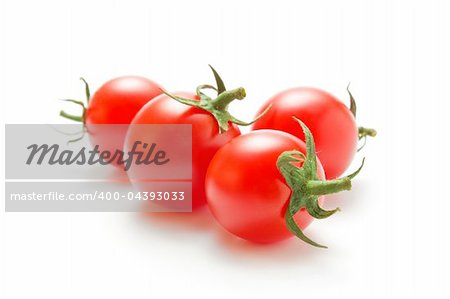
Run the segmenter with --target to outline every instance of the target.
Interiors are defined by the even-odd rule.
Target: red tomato
[[[192,124],[192,205],[193,209],[202,206],[206,203],[204,188],[205,175],[210,161],[218,149],[240,134],[239,128],[235,125],[230,123],[227,131],[220,133],[217,121],[211,113],[199,108],[194,107],[183,104],[164,94],[157,97],[143,107],[137,114],[131,124]],[[174,96],[197,100],[200,98],[193,93],[183,92],[179,92]],[[127,144],[132,144],[140,138],[133,131],[136,127],[130,126],[128,136],[134,136],[134,140],[126,140]],[[139,181],[133,183],[141,187],[146,188]]]
[[[87,107],[82,101],[66,100],[82,106],[83,112],[82,116],[74,116],[61,111],[60,115],[69,119],[81,122],[84,124],[91,140],[92,145],[98,145],[101,151],[107,150],[112,152],[123,149],[123,145],[127,129],[126,125],[130,123],[138,111],[150,100],[162,93],[161,88],[158,84],[146,78],[137,76],[123,76],[108,81],[99,88],[91,98],[89,87],[84,79],[82,79],[85,84],[86,89]],[[113,165],[123,167],[114,161]],[[121,126],[112,126],[117,124]]]
[[[287,227],[285,221],[285,214],[291,194],[291,190],[277,167],[277,159],[284,151],[295,150],[306,153],[305,143],[294,136],[281,131],[269,130],[257,130],[236,138],[219,150],[211,162],[209,167],[205,186],[208,200],[208,204],[214,216],[223,227],[232,233],[244,239],[259,243],[270,243],[280,241],[294,236]],[[294,217],[298,226],[303,230],[314,220],[305,209],[301,209]],[[317,165],[317,174],[319,178],[324,179],[323,169],[319,161]]]
[[[263,112],[270,104],[272,108],[253,125],[253,130],[264,129],[272,129],[284,131],[305,140],[303,132],[298,129],[298,123],[292,119],[292,115],[304,122],[311,131],[315,141],[318,156],[323,166],[327,178],[335,178],[343,174],[350,164],[357,149],[358,135],[358,129],[352,112],[341,102],[332,95],[320,89],[299,87],[290,89],[277,94],[268,100],[266,104],[262,107],[259,113]]]

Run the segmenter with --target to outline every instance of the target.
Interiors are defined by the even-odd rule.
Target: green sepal
[[[63,110],[60,110],[59,116],[64,117],[64,118],[72,120],[72,121],[81,122],[83,123],[84,120],[82,116],[78,116],[74,115],[68,113]]]
[[[329,247],[320,244],[308,238],[298,226],[295,222],[294,217],[293,219],[293,215],[288,208],[285,214],[285,219],[287,226],[292,233],[300,239],[309,244],[316,247],[323,248],[327,248]]]
[[[79,100],[69,99],[61,99],[61,101],[64,101],[73,103],[79,105],[84,109],[85,109],[85,106],[83,102]]]
[[[216,81],[218,95],[219,95],[225,91],[226,89],[225,85],[223,81],[217,71],[209,64],[209,66],[211,69],[215,78],[215,82]]]
[[[89,105],[90,100],[91,96],[89,84],[87,82],[83,77],[80,77],[80,80],[84,83],[85,87],[85,93],[87,105]]]
[[[357,149],[357,153],[358,152],[366,145],[367,137],[375,137],[377,134],[376,130],[371,128],[359,127],[358,130],[358,140],[364,139],[363,140],[363,144]],[[349,95],[350,99],[350,106],[349,110],[356,119],[356,114],[357,110],[356,101],[353,96],[349,88],[350,88],[350,82],[347,87],[347,91]]]
[[[356,114],[357,110],[356,102],[349,88],[350,88],[350,82],[347,86],[347,91],[349,95],[350,99],[350,108],[349,108],[354,117],[356,118]]]
[[[211,85],[205,84],[204,85],[200,85],[196,88],[196,92],[200,99],[205,99],[209,98],[209,97],[201,91],[204,89],[209,89],[217,91],[217,88]],[[167,94],[163,89],[163,92]]]

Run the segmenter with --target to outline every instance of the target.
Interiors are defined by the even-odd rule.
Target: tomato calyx
[[[82,77],[80,79],[84,84],[85,88],[86,102],[86,106],[83,101],[79,100],[71,99],[62,99],[62,101],[70,102],[80,106],[82,109],[82,115],[79,116],[71,114],[68,113],[63,110],[60,111],[60,116],[74,121],[83,123],[84,126],[85,122],[85,118],[87,107],[88,106],[89,106],[90,97],[91,97],[90,93],[90,89],[88,84],[86,80]]]
[[[322,248],[328,248],[316,242],[307,237],[296,223],[293,216],[301,209],[305,209],[311,216],[317,219],[323,219],[329,217],[341,209],[337,208],[330,210],[326,210],[320,207],[318,200],[319,196],[338,192],[351,189],[351,179],[355,177],[363,167],[365,158],[360,167],[353,173],[344,177],[332,180],[324,181],[319,179],[317,175],[317,161],[313,137],[307,126],[301,121],[294,117],[295,120],[299,123],[303,130],[306,142],[306,155],[296,150],[283,152],[277,159],[277,167],[292,191],[288,206],[285,213],[285,219],[288,229],[296,236],[303,241],[311,245]],[[297,167],[292,163],[299,163],[303,163],[302,167]]]
[[[366,143],[367,137],[374,137],[377,135],[377,131],[374,129],[362,127],[358,127],[358,140],[364,139],[363,140],[363,145],[358,148],[358,152],[364,147]],[[350,88],[350,82],[347,87],[347,91],[349,95],[350,99],[350,107],[349,109],[355,118],[356,120],[356,112],[357,110],[356,101],[353,96],[349,88]]]
[[[66,112],[63,110],[60,111],[60,116],[70,120],[82,123],[83,127],[82,128],[80,137],[73,139],[72,139],[67,142],[68,144],[76,142],[84,138],[84,136],[87,130],[86,127],[86,114],[87,108],[89,105],[90,100],[91,96],[89,85],[86,80],[82,77],[80,79],[84,84],[85,89],[86,105],[83,101],[79,100],[71,99],[62,99],[62,101],[70,102],[75,104],[81,107],[82,109],[82,114],[80,115],[76,115],[70,114]]]
[[[231,123],[242,126],[248,126],[259,120],[271,107],[270,106],[253,120],[249,122],[242,121],[231,115],[228,110],[229,104],[235,100],[243,100],[246,96],[245,88],[241,87],[230,90],[226,90],[225,86],[222,79],[213,67],[209,65],[214,75],[216,81],[217,87],[208,84],[200,85],[196,88],[196,92],[200,99],[201,100],[193,100],[173,95],[164,90],[161,90],[169,97],[183,104],[202,109],[212,114],[218,123],[220,133],[228,131],[230,122]],[[211,98],[202,91],[206,89],[214,90],[218,93],[216,98]]]

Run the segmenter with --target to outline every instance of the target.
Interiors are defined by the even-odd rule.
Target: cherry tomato
[[[286,226],[284,215],[292,192],[277,168],[276,162],[278,158],[284,151],[297,150],[304,153],[306,149],[305,143],[294,136],[281,131],[269,130],[257,130],[236,138],[219,150],[211,162],[209,167],[205,186],[210,210],[221,225],[232,233],[244,239],[259,243],[271,243],[292,237],[293,235]],[[295,220],[300,228],[305,229],[314,219],[303,209],[295,215]],[[317,171],[319,178],[324,179],[323,167],[318,163]]]
[[[350,110],[341,102],[332,95],[322,90],[313,88],[298,87],[286,90],[277,94],[268,100],[261,109],[260,112],[264,110],[271,104],[272,108],[253,125],[253,130],[264,129],[272,129],[284,131],[305,140],[303,132],[298,129],[298,124],[291,118],[294,116],[303,121],[311,131],[315,141],[318,156],[323,166],[327,178],[335,178],[343,174],[350,164],[357,149],[358,135],[358,130],[354,116]]]
[[[206,201],[204,189],[204,183],[206,171],[210,161],[218,149],[240,134],[239,128],[235,124],[230,124],[227,131],[220,133],[218,123],[212,114],[202,109],[183,104],[175,100],[167,95],[163,94],[155,98],[144,106],[136,115],[131,124],[192,124],[192,208],[194,209],[204,205]],[[172,95],[194,100],[200,100],[197,94],[186,92],[179,92]],[[126,144],[132,144],[140,138],[132,131],[136,129],[131,125],[127,136],[133,136],[133,140],[127,139]],[[138,181],[133,184],[143,184]],[[140,186],[144,188],[147,186]]]
[[[156,96],[162,93],[161,88],[158,84],[146,78],[137,76],[123,76],[108,81],[101,86],[91,98],[89,86],[86,81],[82,78],[85,85],[86,97],[86,106],[82,101],[72,100],[66,100],[82,106],[83,112],[81,116],[74,116],[61,110],[60,115],[66,118],[83,123],[88,133],[93,146],[98,145],[101,151],[107,150],[111,152],[123,149],[123,145],[127,129],[126,125],[130,123],[136,114],[145,104]],[[124,167],[117,161],[113,161],[113,166]]]

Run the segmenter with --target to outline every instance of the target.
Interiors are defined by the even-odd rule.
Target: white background
[[[340,205],[342,212],[328,219],[314,222],[307,231],[312,238],[329,246],[327,250],[312,248],[296,240],[273,246],[255,246],[236,239],[222,230],[206,211],[189,215],[144,217],[134,213],[1,213],[1,298],[276,298],[289,296],[310,298],[450,298],[450,228],[448,184],[449,134],[450,4],[446,0],[436,1],[231,1],[39,1],[1,0],[1,34],[0,97],[3,123],[63,123],[57,114],[64,104],[58,98],[84,96],[78,76],[86,76],[93,89],[114,76],[131,74],[144,75],[160,83],[169,90],[192,90],[198,83],[213,82],[207,63],[217,67],[230,88],[242,85],[247,89],[248,98],[231,108],[241,119],[250,119],[264,100],[275,93],[291,86],[312,85],[326,89],[347,102],[346,85],[351,80],[353,92],[358,101],[358,123],[378,128],[379,136],[369,142],[362,155],[367,156],[366,167],[355,181],[353,191],[328,198],[330,206]],[[363,157],[359,154],[353,166]]]

